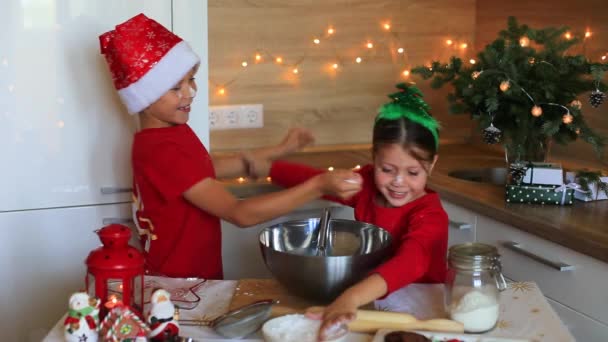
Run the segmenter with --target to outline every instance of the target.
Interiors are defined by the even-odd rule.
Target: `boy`
[[[101,50],[109,65],[115,87],[129,112],[139,116],[141,130],[135,134],[132,150],[132,162],[138,227],[145,231],[147,268],[149,273],[174,277],[195,277],[213,279],[222,279],[220,218],[242,227],[249,226],[266,221],[289,212],[309,201],[325,194],[347,199],[360,190],[361,180],[358,174],[345,170],[340,170],[315,177],[297,187],[278,192],[238,201],[215,177],[247,173],[247,163],[244,157],[213,161],[206,149],[187,123],[191,105],[196,93],[195,76],[200,59],[184,41],[155,21],[139,14],[100,36]],[[298,149],[310,141],[310,137],[305,131],[295,130],[290,133],[280,146],[252,151],[251,159],[263,156],[275,158]]]

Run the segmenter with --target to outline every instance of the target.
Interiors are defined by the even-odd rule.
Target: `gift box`
[[[545,204],[558,205],[571,205],[574,200],[574,189],[566,184],[566,185],[557,186],[547,185],[506,185],[506,202],[511,203]]]
[[[539,185],[554,185],[559,186],[564,184],[564,175],[563,170],[561,164],[557,163],[549,163],[531,162],[526,164],[527,169],[522,181],[522,184]]]
[[[589,191],[575,191],[574,197],[578,200],[587,202],[591,201],[608,199],[607,193],[604,191],[598,188],[598,184],[595,182],[591,182],[587,185],[589,186]],[[571,183],[580,184],[579,180],[574,172],[566,172],[566,182]],[[608,184],[608,177],[600,177],[600,182]]]

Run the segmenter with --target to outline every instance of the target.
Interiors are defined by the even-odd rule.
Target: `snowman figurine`
[[[98,318],[99,310],[100,300],[90,296],[85,292],[77,292],[72,295],[69,300],[69,310],[65,321],[64,322],[64,336],[66,341],[71,342],[97,342],[98,338],[99,316]]]
[[[150,337],[152,341],[172,341],[178,337],[179,333],[179,326],[176,308],[170,300],[170,296],[169,292],[163,289],[158,289],[152,294],[151,301],[151,309],[147,319],[151,329]]]

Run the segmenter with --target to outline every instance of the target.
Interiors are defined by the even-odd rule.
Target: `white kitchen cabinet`
[[[599,322],[603,324],[608,324],[608,296],[606,296],[606,284],[608,284],[608,264],[569,249],[481,215],[479,214],[477,224],[477,241],[496,245],[501,255],[501,260],[505,276],[517,281],[535,281],[545,296],[576,312],[578,316],[566,315],[560,316],[565,323],[572,328],[572,332],[578,340],[587,341],[576,333],[584,330],[580,325],[582,320],[587,319]],[[575,316],[576,320],[570,321]]]
[[[118,24],[140,13],[146,14],[186,39],[201,58],[198,77],[203,80],[208,78],[207,37],[207,0],[147,0],[135,1],[113,0],[46,0],[42,1],[4,0],[0,3],[0,90],[0,155],[2,159],[0,178],[0,280],[1,341],[39,341],[66,309],[70,293],[84,288],[84,261],[89,251],[100,243],[92,231],[112,222],[128,222],[131,217],[131,183],[130,151],[133,134],[136,130],[136,116],[129,116],[117,96],[105,61],[99,50],[99,35],[114,28]],[[208,147],[208,82],[198,82],[199,90],[191,115],[191,127]]]
[[[260,278],[271,278],[272,276],[266,267],[261,254],[258,239],[259,233],[264,228],[281,222],[308,218],[313,217],[321,217],[322,209],[326,207],[331,207],[331,218],[349,219],[353,221],[354,217],[353,208],[344,206],[333,202],[322,200],[317,200],[307,204],[296,210],[288,214],[267,222],[246,228],[240,228],[222,219],[222,256],[225,279]]]
[[[57,0],[35,1],[3,0],[0,6],[0,37],[3,47],[0,51],[0,151],[3,166],[0,180],[0,211],[6,211],[122,202],[131,199],[130,150],[132,137],[136,127],[135,116],[129,116],[119,100],[111,80],[105,60],[99,51],[99,35],[114,28],[116,24],[142,12],[189,40],[193,48],[201,55],[202,63],[198,77],[202,80],[207,80],[207,40],[206,1],[183,0],[177,1],[155,0],[134,1],[114,0]],[[193,129],[201,136],[201,140],[208,146],[208,88],[206,81],[201,81],[197,98],[191,114]]]
[[[549,298],[546,299],[567,327],[573,336],[575,336],[577,341],[584,342],[604,342],[608,341],[608,326],[569,308],[566,306]]]
[[[477,214],[472,211],[442,200],[442,205],[445,211],[447,212],[449,220],[448,239],[448,246],[470,242],[474,242],[476,238],[475,236],[477,219]]]
[[[89,252],[101,245],[95,230],[101,228],[105,219],[131,218],[131,203],[77,207],[67,208],[20,211],[0,213],[0,278],[2,282],[0,289],[0,328],[2,341],[40,341],[57,320],[66,312],[70,294],[85,288],[84,280],[86,271],[85,260]]]

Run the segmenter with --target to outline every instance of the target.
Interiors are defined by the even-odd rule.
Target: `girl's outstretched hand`
[[[355,319],[357,307],[348,303],[341,301],[340,298],[325,308],[319,307],[311,307],[306,312],[306,317],[313,319],[322,320],[318,335],[318,341],[330,341],[341,337],[348,333],[348,329],[347,324]]]
[[[363,180],[360,174],[357,173],[350,170],[333,170],[335,171],[326,172],[318,175],[322,193],[326,195],[334,196],[343,199],[347,199],[353,196],[362,189]]]

